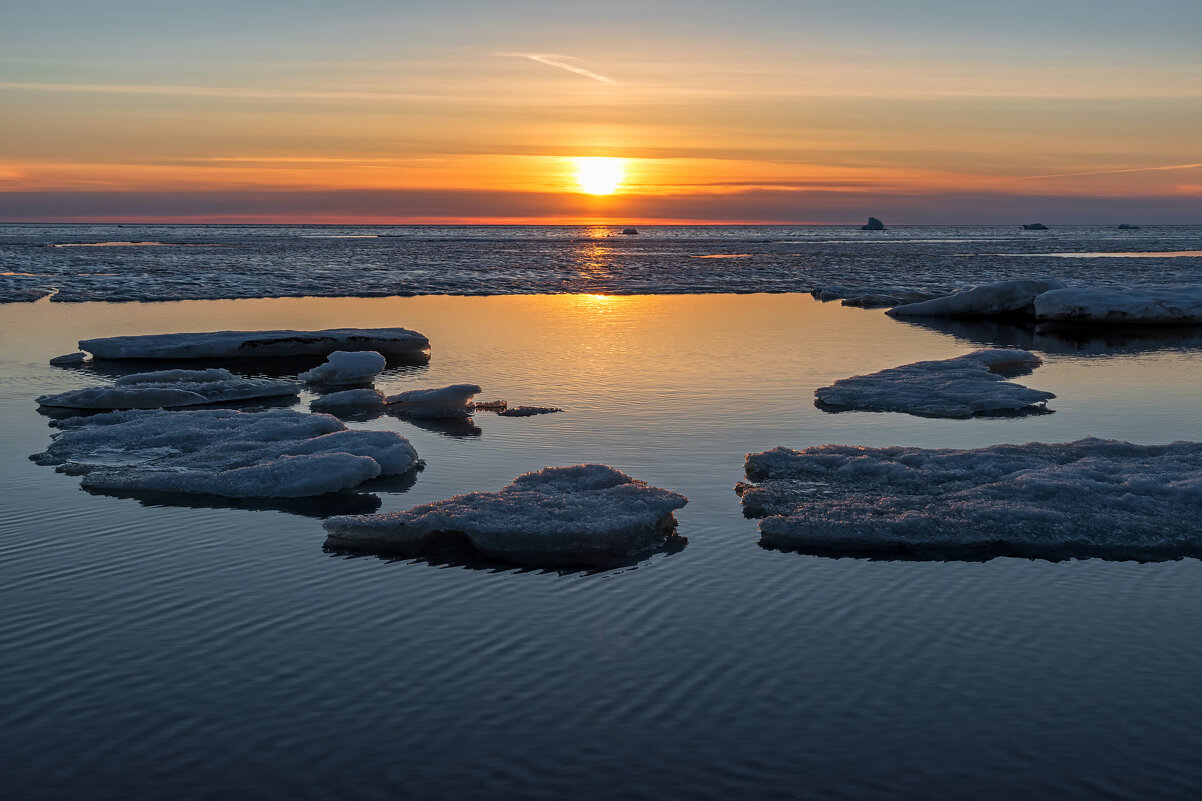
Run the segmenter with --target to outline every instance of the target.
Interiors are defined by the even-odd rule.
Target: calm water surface
[[[817,798],[1182,798],[1201,788],[1202,562],[900,562],[817,558],[762,549],[732,490],[747,451],[837,442],[945,447],[1099,436],[1146,442],[1202,438],[1202,344],[1190,333],[1099,339],[1039,336],[1004,326],[922,327],[796,295],[556,296],[195,301],[151,304],[27,304],[0,306],[0,475],[6,490],[0,520],[0,745],[5,796],[15,798]],[[234,509],[198,499],[135,500],[89,495],[72,478],[29,463],[51,434],[33,397],[110,378],[96,370],[51,369],[45,362],[87,336],[226,328],[345,326],[409,326],[431,337],[429,366],[392,369],[376,385],[387,391],[465,381],[482,384],[482,398],[564,406],[566,414],[516,420],[481,414],[459,431],[426,430],[392,418],[353,424],[402,431],[429,463],[413,485],[372,488],[382,511],[505,483],[521,472],[548,465],[601,460],[691,499],[677,517],[688,547],[620,570],[593,574],[479,569],[325,553],[319,518],[287,511]],[[1035,346],[1047,363],[1020,382],[1056,393],[1055,414],[1017,419],[938,421],[893,414],[825,413],[813,407],[813,390],[835,379],[919,359],[950,357],[987,344]]]

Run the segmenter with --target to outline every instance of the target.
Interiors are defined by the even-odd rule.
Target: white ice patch
[[[366,412],[381,410],[384,404],[384,395],[379,390],[363,388],[331,393],[314,399],[309,406],[314,411],[329,411],[333,412],[360,411]]]
[[[984,349],[951,359],[918,362],[869,374],[838,380],[833,385],[816,390],[815,395],[820,404],[836,410],[854,410],[900,412],[923,416],[965,418],[980,414],[1017,412],[1045,407],[1046,401],[1055,397],[1053,393],[1032,389],[1006,380],[991,369],[1002,367],[1034,367],[1041,363],[1039,357],[1029,351],[1008,349]]]
[[[296,396],[300,388],[294,382],[266,379],[241,379],[224,369],[172,370],[133,374],[119,378],[113,386],[96,386],[38,397],[37,402],[40,406],[83,409],[151,409],[190,406],[264,398]]]
[[[390,407],[390,411],[407,416],[418,418],[460,418],[470,416],[473,410],[472,399],[482,389],[476,384],[457,384],[443,387],[410,390],[386,397],[385,401]]]
[[[231,358],[298,356],[327,356],[336,351],[353,351],[368,350],[387,355],[415,356],[429,347],[428,339],[419,333],[402,328],[363,329],[346,328],[314,331],[273,330],[269,331],[232,331],[126,336],[81,340],[78,347],[102,359]]]
[[[746,456],[747,478],[760,483],[740,486],[746,515],[759,517],[763,544],[818,553],[943,558],[983,558],[1005,555],[1052,559],[1095,556],[1120,559],[1160,559],[1202,554],[1202,443],[1186,442],[1148,446],[1092,438],[1061,444],[1002,445],[966,450],[828,445],[798,450],[779,448]]]
[[[327,358],[327,362],[297,376],[304,381],[317,384],[347,384],[370,383],[386,366],[386,358],[376,351],[333,351]]]
[[[380,475],[400,475],[419,465],[419,458],[407,439],[393,432],[349,430],[333,416],[284,410],[251,413],[229,410],[178,411],[134,410],[73,419],[58,424],[63,428],[44,453],[31,457],[40,464],[60,465],[65,472],[85,474],[81,484],[88,490],[140,490],[219,495],[234,498],[274,498],[311,496],[347,489]]]
[[[475,492],[383,515],[334,517],[325,521],[328,547],[418,555],[430,540],[444,534],[466,537],[474,551],[481,556],[529,565],[608,564],[661,546],[675,530],[673,512],[688,503],[684,496],[646,484],[604,464],[588,464],[569,467],[550,467],[520,476],[498,492]]]
[[[1098,323],[1169,324],[1202,324],[1202,285],[1181,286],[1133,288],[1083,288],[1059,289],[1041,294],[1034,301],[1035,316],[1041,320]]]
[[[1034,315],[1033,306],[1036,297],[1051,290],[1064,288],[1066,284],[1057,280],[1033,280],[1026,279],[1007,281],[959,289],[948,295],[921,302],[896,306],[887,312],[891,316],[974,317],[992,317],[1010,314]]]

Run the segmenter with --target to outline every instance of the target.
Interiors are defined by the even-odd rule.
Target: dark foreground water
[[[564,296],[263,300],[138,304],[13,304],[0,307],[0,481],[0,784],[5,798],[806,799],[940,798],[1131,799],[1194,797],[1202,786],[1202,562],[904,562],[817,558],[762,549],[732,490],[747,451],[832,442],[956,446],[1100,436],[1151,442],[1202,438],[1202,347],[1189,335],[1057,339],[997,326],[930,329],[796,295]],[[497,489],[520,472],[547,465],[601,460],[691,499],[677,517],[688,547],[621,570],[593,574],[479,569],[325,553],[319,518],[287,511],[225,508],[215,499],[161,498],[152,502],[88,495],[73,478],[28,462],[52,433],[31,399],[39,394],[109,379],[98,371],[56,369],[45,362],[84,336],[222,328],[326,327],[406,325],[430,336],[430,366],[390,370],[377,384],[388,391],[469,380],[484,385],[483,397],[564,406],[565,414],[520,420],[479,414],[471,427],[439,432],[388,418],[358,424],[403,431],[429,464],[412,486],[374,486],[371,501],[386,511],[472,489]],[[988,343],[1037,345],[1047,362],[1021,382],[1057,393],[1055,414],[1015,419],[940,421],[889,414],[820,412],[812,391],[834,379],[919,359],[953,356]]]

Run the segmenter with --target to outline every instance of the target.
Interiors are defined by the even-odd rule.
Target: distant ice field
[[[1119,230],[1117,225],[1026,231],[1017,226],[972,227],[894,226],[884,231],[862,231],[856,226],[644,226],[637,236],[623,236],[617,226],[342,226],[156,225],[30,225],[0,224],[0,302],[30,301],[50,294],[55,302],[211,299],[271,297],[594,293],[601,294],[803,292],[835,284],[855,289],[888,287],[940,293],[965,285],[1022,277],[1061,277],[1071,285],[1185,284],[1197,282],[1202,271],[1202,226],[1143,226],[1136,230]]]

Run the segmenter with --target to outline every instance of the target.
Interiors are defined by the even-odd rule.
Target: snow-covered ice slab
[[[1064,444],[1009,444],[967,450],[827,445],[797,450],[779,448],[746,456],[746,476],[759,484],[740,484],[745,514],[759,518],[763,545],[823,554],[949,559],[1006,556],[1056,559],[1080,557],[1153,560],[1202,555],[1202,443],[1186,442],[1149,446],[1092,438]]]
[[[1046,410],[1046,402],[1055,397],[1054,393],[1032,389],[1007,380],[992,370],[999,368],[1030,369],[1042,363],[1039,357],[1029,351],[1010,349],[983,349],[952,359],[918,362],[869,374],[838,380],[833,385],[815,390],[819,407],[832,411],[853,410],[899,412],[934,417],[966,418],[974,415]]]
[[[888,311],[889,315],[903,317],[909,316],[958,317],[992,317],[1010,315],[1034,316],[1034,298],[1048,291],[1066,287],[1062,281],[1047,279],[1023,279],[963,288],[947,295],[920,302],[896,306]]]
[[[417,356],[430,346],[428,339],[419,333],[403,328],[358,329],[345,328],[314,331],[276,330],[266,331],[231,331],[125,336],[81,340],[78,347],[102,359],[161,359],[278,357],[291,356],[327,356],[336,351],[374,351],[389,356]]]
[[[344,490],[381,475],[401,475],[418,466],[420,460],[408,440],[395,432],[349,430],[333,416],[280,410],[252,413],[230,410],[170,411],[132,410],[59,422],[62,429],[45,452],[30,457],[40,464],[59,466],[60,471],[83,475],[82,487],[100,491],[151,491],[217,495],[232,498],[282,498],[311,496]]]
[[[296,396],[300,388],[295,382],[267,379],[242,379],[223,369],[202,370],[170,370],[133,374],[121,377],[111,386],[95,386],[37,397],[37,404],[47,407],[86,409],[151,409],[190,406],[264,398]]]
[[[382,392],[372,389],[363,388],[336,392],[316,398],[311,402],[310,407],[313,411],[346,412],[369,412],[382,410],[384,403],[384,396]]]
[[[676,523],[673,513],[687,503],[685,496],[652,486],[603,464],[587,464],[568,467],[549,467],[520,476],[498,492],[474,492],[384,515],[334,517],[325,521],[328,547],[416,556],[441,538],[464,539],[478,556],[532,566],[578,565],[587,566],[611,565],[660,547],[673,535]]]
[[[418,418],[460,418],[470,416],[473,410],[472,397],[481,391],[481,387],[473,384],[457,384],[443,387],[410,390],[386,397],[385,401],[389,406],[389,411],[406,416]]]
[[[387,366],[386,358],[380,353],[373,351],[333,351],[327,358],[327,362],[308,371],[300,373],[298,377],[302,380],[310,383],[331,385],[369,383]]]
[[[1066,288],[1045,292],[1034,300],[1035,315],[1038,320],[1096,323],[1167,324],[1202,324],[1202,285],[1126,288]]]

